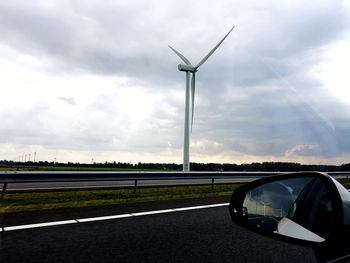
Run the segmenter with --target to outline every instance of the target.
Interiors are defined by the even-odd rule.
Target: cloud
[[[320,146],[318,145],[297,145],[287,150],[285,154],[285,155],[289,157],[290,156],[313,156],[317,155],[320,148]]]
[[[57,97],[57,99],[62,101],[67,104],[72,105],[77,105],[77,104],[74,99],[73,97],[68,97],[70,98],[64,97]]]
[[[221,1],[217,4],[206,0],[200,5],[195,1],[127,1],[107,1],[102,4],[98,1],[36,1],[29,4],[25,1],[4,1],[0,3],[0,66],[2,94],[0,113],[6,124],[0,128],[1,142],[17,149],[18,145],[38,145],[51,149],[77,151],[119,152],[118,157],[135,155],[135,161],[142,155],[154,156],[171,155],[177,160],[181,160],[184,110],[185,75],[177,70],[179,59],[166,45],[171,44],[195,64],[202,59],[235,23],[236,27],[218,50],[197,72],[195,118],[191,138],[193,155],[208,160],[212,158],[238,159],[240,154],[246,158],[280,158],[310,155],[328,158],[345,155],[350,152],[349,129],[349,104],[333,94],[329,82],[320,76],[329,59],[329,48],[349,38],[349,9],[340,1],[266,1]]]

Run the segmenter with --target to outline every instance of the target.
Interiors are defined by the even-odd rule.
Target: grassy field
[[[238,184],[227,184],[223,185],[216,185],[213,190],[209,185],[201,186],[162,187],[158,188],[145,188],[139,189],[135,194],[133,189],[99,190],[71,191],[67,192],[29,193],[22,193],[14,194],[10,193],[6,194],[3,202],[0,202],[0,213],[7,213],[23,211],[29,211],[53,209],[66,208],[72,208],[94,206],[100,206],[122,204],[140,202],[167,200],[189,199],[194,198],[201,198],[217,196],[228,196],[232,194],[233,190],[239,186]]]
[[[74,167],[54,166],[17,166],[15,167],[0,167],[0,171],[163,171],[165,170],[155,169],[145,169],[139,170],[132,168],[116,168],[96,167]]]

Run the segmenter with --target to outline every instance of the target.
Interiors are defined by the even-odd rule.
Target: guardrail
[[[0,200],[3,201],[7,188],[8,184],[15,183],[35,183],[72,182],[117,181],[134,181],[134,191],[136,192],[139,181],[154,180],[168,180],[211,179],[211,186],[214,187],[215,181],[217,179],[229,179],[258,178],[280,174],[282,172],[221,172],[217,171],[209,172],[168,172],[122,171],[114,172],[104,171],[4,171],[0,173],[0,184],[3,184]],[[340,176],[348,178],[350,172],[328,172],[332,176]]]

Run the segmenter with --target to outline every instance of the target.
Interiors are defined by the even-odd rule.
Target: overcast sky
[[[169,44],[181,52],[194,64],[198,63],[228,31],[235,24],[234,29],[220,47],[200,69],[197,74],[195,112],[193,131],[191,135],[191,161],[198,162],[240,163],[258,161],[287,161],[318,164],[342,164],[350,161],[350,1],[325,0],[305,1],[237,1],[233,0],[215,1],[140,1],[127,0],[103,1],[94,0],[58,1],[1,0],[0,8],[0,159],[17,159],[22,156],[36,153],[37,160],[68,162],[114,161],[127,162],[169,162],[182,163],[185,87],[185,74],[176,69],[181,60],[168,48]]]

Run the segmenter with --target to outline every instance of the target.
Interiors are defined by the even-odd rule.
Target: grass
[[[163,171],[165,170],[157,169],[146,169],[138,170],[134,168],[117,168],[97,167],[75,167],[55,166],[16,166],[14,167],[0,167],[0,171]]]
[[[350,179],[337,179],[337,181],[343,185],[346,189],[350,189]]]
[[[0,213],[6,213],[30,211],[44,210],[64,208],[72,208],[98,206],[102,206],[122,204],[151,201],[172,200],[198,198],[202,198],[218,196],[228,196],[232,194],[233,190],[237,188],[240,184],[226,184],[224,185],[215,185],[214,189],[207,185],[203,186],[159,187],[161,188],[145,188],[139,189],[135,194],[133,189],[99,190],[70,191],[68,192],[48,192],[26,193],[10,193],[6,194],[4,200],[0,204]]]

